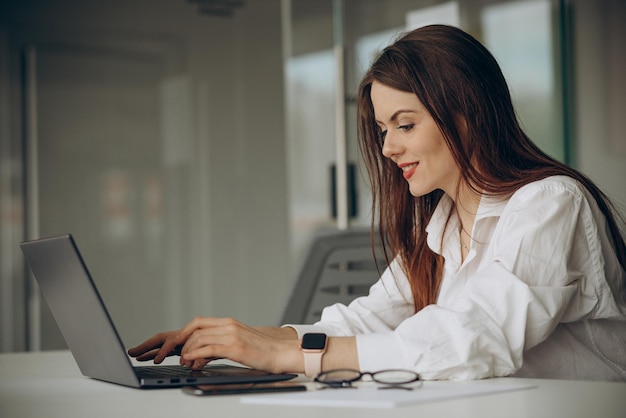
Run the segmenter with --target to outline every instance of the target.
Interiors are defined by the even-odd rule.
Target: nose
[[[402,146],[401,142],[396,139],[394,134],[390,129],[386,135],[384,139],[382,150],[382,154],[386,157],[392,159],[398,155],[402,152]]]

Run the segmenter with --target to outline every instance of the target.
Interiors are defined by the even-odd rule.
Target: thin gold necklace
[[[463,248],[468,251],[469,251],[469,249],[468,245],[465,244],[463,240],[463,233],[465,233],[471,241],[471,236],[465,229],[461,223],[459,232],[460,234],[460,240],[462,248]]]

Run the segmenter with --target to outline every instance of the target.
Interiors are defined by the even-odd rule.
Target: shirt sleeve
[[[392,261],[382,274],[380,279],[371,287],[367,296],[357,298],[347,306],[342,304],[334,304],[323,309],[320,321],[312,325],[297,325],[291,324],[285,325],[295,329],[300,339],[305,332],[323,332],[330,336],[353,336],[366,333],[380,333],[391,332],[401,323],[403,319],[415,313],[409,284],[396,259]]]
[[[399,304],[399,295],[406,297],[408,285],[398,284],[387,277],[373,287],[370,296],[356,300],[350,306],[335,306],[328,308],[318,326],[326,327],[337,335],[356,335],[360,368],[368,371],[399,367],[414,369],[426,379],[475,379],[512,374],[522,366],[524,350],[544,341],[561,321],[576,321],[593,315],[603,294],[608,291],[602,268],[603,263],[597,226],[586,198],[580,187],[572,182],[548,181],[521,189],[512,197],[502,214],[478,268],[471,274],[452,277],[444,295],[440,295],[438,303],[427,307],[416,313],[409,313],[411,304]]]

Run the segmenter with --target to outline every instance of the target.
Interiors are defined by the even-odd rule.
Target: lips
[[[415,172],[417,167],[419,164],[419,162],[412,162],[414,163],[409,163],[399,164],[398,166],[403,172],[403,177],[407,180],[411,178]]]

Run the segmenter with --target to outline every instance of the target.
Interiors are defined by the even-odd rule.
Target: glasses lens
[[[345,382],[351,382],[357,380],[361,377],[361,373],[358,371],[346,369],[344,370],[334,370],[326,372],[321,373],[316,379],[317,381],[322,383],[333,384]]]
[[[378,372],[372,374],[372,379],[376,382],[386,384],[402,384],[414,382],[419,380],[419,375],[413,371],[405,370],[386,370]]]

